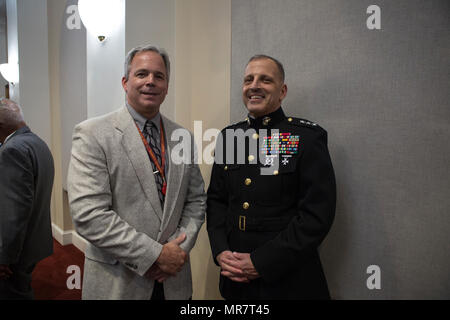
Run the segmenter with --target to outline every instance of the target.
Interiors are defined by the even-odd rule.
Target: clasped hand
[[[226,277],[233,281],[247,283],[259,277],[260,277],[251,260],[249,253],[243,253],[233,252],[226,250],[219,254],[216,259],[221,267],[221,274]]]
[[[147,271],[146,276],[159,282],[163,282],[164,281],[171,276],[175,276],[182,268],[188,259],[188,255],[180,248],[180,244],[184,242],[186,238],[186,234],[181,234],[179,237],[163,245],[163,247],[159,257],[149,270]]]

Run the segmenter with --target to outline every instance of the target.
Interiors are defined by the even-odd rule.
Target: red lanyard
[[[162,193],[164,196],[166,193],[167,184],[166,181],[164,168],[165,170],[165,154],[164,133],[162,119],[160,119],[160,137],[161,159],[161,166],[159,163],[153,151],[149,145],[142,132],[139,128],[137,124],[135,123],[142,140],[151,159],[160,173],[163,180]]]

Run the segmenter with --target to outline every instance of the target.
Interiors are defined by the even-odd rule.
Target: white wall
[[[121,79],[123,75],[125,57],[127,52],[135,46],[146,44],[153,44],[166,49],[169,54],[173,70],[175,67],[175,0],[157,0],[153,1],[141,0],[126,1],[121,0],[121,4],[123,13],[122,20],[118,22],[117,27],[113,34],[102,43],[87,30],[86,40],[87,72],[87,117],[90,118],[111,112],[124,105],[125,95],[121,83]],[[161,112],[170,118],[175,120],[175,72],[170,77],[169,92],[161,108]]]
[[[161,112],[170,119],[175,120],[175,85],[176,73],[175,44],[175,0],[134,0],[126,2],[126,37],[125,42],[126,52],[139,45],[151,44],[163,48],[168,52],[171,63],[171,73],[169,85],[169,90],[165,100],[161,107]]]
[[[77,4],[79,0],[67,0],[63,8],[59,8],[61,0],[49,0],[50,10],[56,11],[55,15],[63,17],[53,23],[60,29],[59,34],[54,34],[54,41],[58,43],[59,51],[57,54],[59,57],[59,80],[52,85],[58,88],[60,102],[61,140],[62,176],[64,189],[68,189],[66,180],[68,167],[70,159],[73,127],[87,118],[87,63],[86,30],[80,20],[79,29],[75,27],[68,28],[66,24],[67,20],[72,18],[73,10],[67,12],[67,8]]]
[[[115,110],[124,105],[125,98],[123,89],[121,83],[121,79],[123,75],[123,64],[125,57],[125,0],[120,0],[120,5],[122,10],[121,20],[117,22],[116,28],[108,38],[103,42],[99,42],[97,35],[93,35],[88,29],[86,34],[87,60],[87,114],[89,118],[105,114]]]

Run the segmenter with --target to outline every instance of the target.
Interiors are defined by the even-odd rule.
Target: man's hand
[[[217,255],[216,259],[221,267],[221,274],[226,277],[233,281],[238,282],[243,282],[248,283],[249,279],[245,275],[243,271],[240,267],[239,260],[235,258],[232,252],[228,250],[226,250]]]
[[[233,252],[233,257],[238,261],[237,265],[243,272],[245,277],[250,280],[253,280],[260,277],[259,273],[257,271],[254,266],[249,253],[243,253]]]
[[[3,280],[8,278],[12,275],[12,271],[10,269],[8,265],[0,264],[0,280]]]
[[[160,255],[156,261],[156,265],[160,268],[163,273],[173,276],[178,272],[179,272],[187,260],[188,256],[179,246],[186,238],[186,234],[183,233],[177,238],[163,245],[163,247]]]
[[[161,283],[165,281],[166,279],[170,277],[170,275],[166,273],[165,273],[155,264],[146,272],[145,276],[149,278],[157,281]]]

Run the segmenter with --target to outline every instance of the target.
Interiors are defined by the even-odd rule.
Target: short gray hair
[[[23,113],[19,105],[15,102],[11,100],[7,99],[1,99],[0,102],[0,119],[4,121],[6,124],[11,125],[16,125],[20,123],[24,122],[24,118]]]
[[[270,56],[262,54],[259,54],[252,56],[249,60],[247,64],[248,65],[251,61],[263,59],[267,59],[272,60],[276,64],[280,74],[281,78],[284,83],[285,79],[285,73],[283,65],[280,61]]]
[[[147,46],[139,46],[134,48],[129,51],[126,57],[125,61],[124,76],[127,81],[128,81],[131,63],[136,54],[143,52],[147,52],[150,51],[158,53],[162,58],[164,62],[166,70],[167,75],[167,79],[169,82],[170,74],[170,62],[169,57],[167,53],[163,48],[159,48],[155,46],[149,45],[145,45]]]

